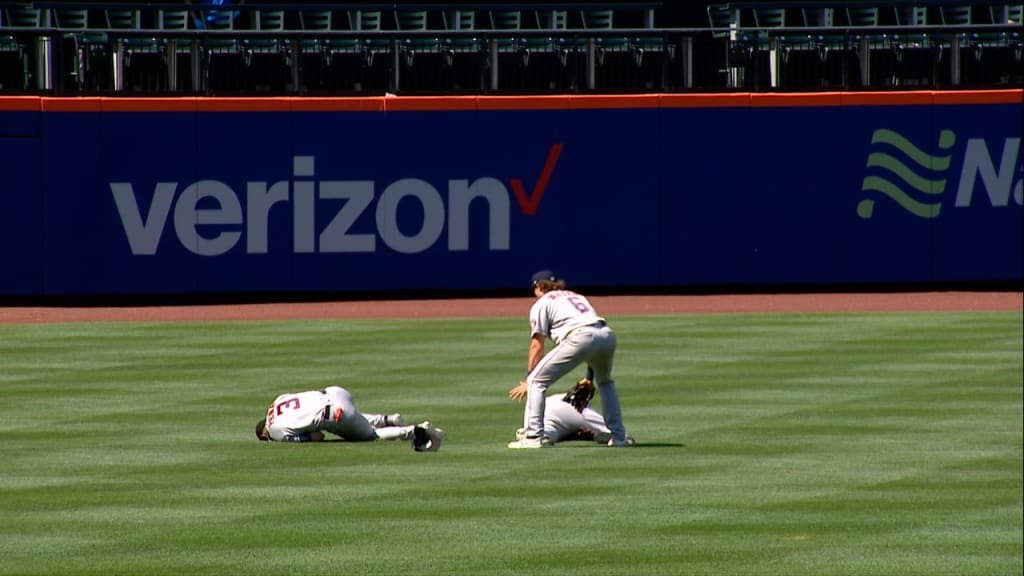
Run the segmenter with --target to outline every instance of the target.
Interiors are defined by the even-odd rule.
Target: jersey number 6
[[[586,313],[590,311],[590,309],[585,302],[578,296],[570,296],[567,300],[573,305],[575,309],[582,313]]]

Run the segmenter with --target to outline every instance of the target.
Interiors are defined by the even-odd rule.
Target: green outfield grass
[[[548,450],[510,451],[504,447],[521,421],[523,407],[505,397],[524,368],[529,334],[525,319],[303,321],[145,324],[109,323],[0,326],[0,574],[267,575],[303,574],[446,575],[960,575],[1001,576],[1022,574],[1022,313],[966,313],[638,316],[610,318],[620,340],[616,371],[626,424],[640,445],[624,450],[570,442]],[[277,393],[335,385],[347,386],[364,412],[402,412],[408,420],[431,419],[450,435],[439,453],[414,453],[406,443],[291,445],[257,443],[253,424]]]

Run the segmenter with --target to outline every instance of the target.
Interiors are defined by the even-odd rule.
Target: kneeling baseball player
[[[325,439],[325,431],[348,441],[409,440],[416,451],[437,451],[446,436],[443,430],[435,427],[428,421],[414,426],[405,424],[400,414],[363,414],[358,411],[350,392],[340,386],[331,386],[324,389],[282,394],[271,403],[264,418],[257,422],[255,432],[260,441],[301,442],[319,442]]]
[[[612,437],[612,433],[607,426],[603,415],[594,409],[590,401],[593,395],[593,384],[589,378],[583,377],[566,393],[555,393],[548,396],[545,404],[544,421],[544,436],[542,440],[548,446],[567,441],[592,441],[605,446]],[[525,437],[525,428],[519,428],[516,432],[516,439]],[[625,440],[627,445],[635,444],[633,437],[627,435]]]

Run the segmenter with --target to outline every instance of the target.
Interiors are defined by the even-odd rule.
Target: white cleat
[[[400,413],[393,413],[395,414],[385,415],[385,426],[396,426],[398,427],[407,425],[406,424]]]
[[[528,449],[545,448],[554,445],[548,437],[539,438],[531,437],[523,437],[509,443],[507,447],[511,449]]]
[[[608,440],[606,445],[610,447],[620,447],[635,446],[635,440],[630,436],[626,436],[624,440],[618,440],[614,438]]]

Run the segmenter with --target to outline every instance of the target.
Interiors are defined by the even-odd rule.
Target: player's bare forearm
[[[539,363],[544,354],[544,345],[545,337],[541,335],[533,335],[530,344],[528,354],[527,377]],[[528,390],[528,381],[524,379],[515,387],[508,392],[508,396],[512,399],[516,400],[520,400],[526,397]]]
[[[537,366],[544,355],[544,337],[540,335],[534,335],[531,339],[528,355],[528,375]]]

